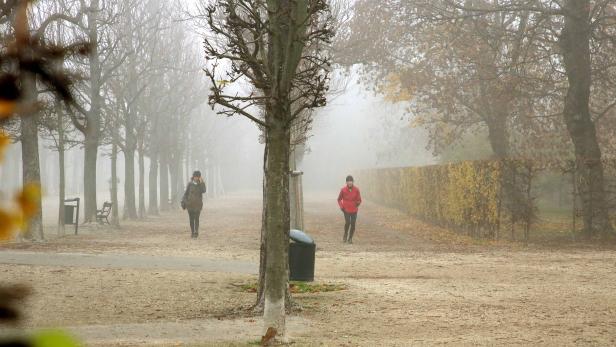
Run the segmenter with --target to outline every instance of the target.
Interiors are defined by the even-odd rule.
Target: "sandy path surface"
[[[361,212],[354,245],[341,244],[341,217],[331,196],[308,194],[306,206],[308,231],[317,241],[316,282],[345,283],[349,289],[338,292],[295,295],[304,310],[290,318],[289,333],[296,346],[378,346],[487,345],[604,346],[616,344],[616,252],[608,249],[579,248],[551,249],[505,244],[482,243],[421,223],[393,210],[366,203]],[[196,241],[190,239],[183,213],[167,213],[140,223],[125,223],[120,232],[94,226],[84,228],[79,236],[49,237],[48,242],[32,244],[15,243],[3,246],[5,252],[40,252],[40,257],[58,258],[53,253],[83,254],[131,260],[120,266],[106,267],[52,263],[27,265],[3,264],[0,257],[0,283],[16,282],[30,284],[35,291],[28,303],[26,328],[54,326],[68,327],[92,346],[173,346],[248,345],[259,338],[260,318],[229,314],[239,308],[251,306],[255,294],[240,292],[235,284],[254,281],[255,275],[205,266],[199,269],[168,265],[158,268],[152,265],[178,262],[190,265],[201,262],[256,264],[258,257],[260,206],[258,195],[232,195],[222,199],[208,202],[204,215],[202,237]]]

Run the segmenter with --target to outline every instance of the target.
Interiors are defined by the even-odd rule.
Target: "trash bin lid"
[[[308,244],[314,244],[314,241],[309,235],[302,231],[294,229],[293,229],[291,230],[290,231],[290,238],[294,241],[299,243]]]

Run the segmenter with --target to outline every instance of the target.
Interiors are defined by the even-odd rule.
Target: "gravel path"
[[[217,319],[195,320],[179,322],[162,322],[108,325],[94,325],[69,328],[78,338],[88,341],[89,346],[108,346],[112,345],[141,346],[159,345],[164,346],[180,346],[194,344],[204,346],[204,335],[209,337],[207,343],[214,345],[238,343],[239,344],[259,340],[255,337],[261,333],[262,326],[259,319],[245,318],[244,319],[222,320]],[[291,333],[290,338],[295,334],[300,334],[306,332],[306,328],[309,324],[308,320],[298,317],[290,317],[287,321],[288,328]]]
[[[362,206],[353,245],[341,244],[343,217],[336,207],[335,196],[307,194],[306,199],[306,225],[317,246],[315,279],[317,283],[344,284],[349,289],[337,292],[297,294],[293,297],[305,310],[289,317],[289,334],[295,346],[408,346],[460,345],[505,346],[616,346],[616,250],[589,245],[564,248],[479,241],[420,222],[397,211],[367,202]],[[20,283],[33,287],[33,293],[26,305],[23,327],[30,329],[58,326],[75,333],[89,346],[249,346],[260,338],[261,319],[236,311],[254,304],[255,294],[240,291],[240,285],[256,281],[260,234],[260,195],[232,195],[206,203],[200,239],[191,241],[184,213],[170,212],[138,222],[124,222],[121,230],[85,226],[83,234],[58,237],[48,234],[48,241],[41,243],[13,243],[0,247],[0,284]]]
[[[204,259],[193,257],[151,256],[132,254],[96,254],[74,253],[31,252],[3,250],[0,254],[0,264],[76,267],[101,268],[173,270],[183,270],[207,272],[217,272],[247,274],[258,274],[258,265],[252,262],[231,260]]]

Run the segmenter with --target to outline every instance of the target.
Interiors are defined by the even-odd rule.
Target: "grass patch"
[[[316,283],[317,284],[313,284],[306,282],[290,282],[290,289],[292,293],[313,293],[330,292],[346,290],[347,286],[343,284],[330,284],[324,283],[320,284]]]
[[[317,293],[330,292],[341,291],[349,288],[344,284],[324,283],[315,283],[305,282],[291,281],[289,285],[292,294]],[[233,284],[237,287],[243,292],[252,293],[256,293],[258,288],[258,282],[249,282],[251,283],[239,284]]]

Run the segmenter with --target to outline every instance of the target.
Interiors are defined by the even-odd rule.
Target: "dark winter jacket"
[[[203,195],[206,191],[206,187],[204,182],[198,183],[192,181],[188,183],[186,190],[182,199],[183,206],[189,211],[200,211],[203,207]]]
[[[338,203],[341,209],[348,213],[358,213],[358,208],[362,201],[360,191],[355,185],[351,190],[346,186],[341,189],[338,198]]]

